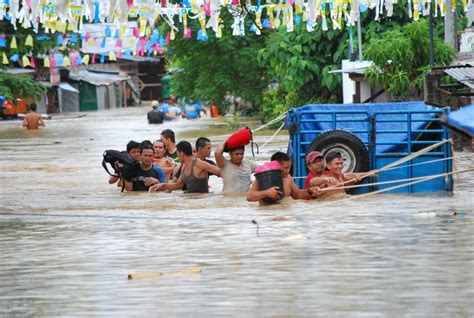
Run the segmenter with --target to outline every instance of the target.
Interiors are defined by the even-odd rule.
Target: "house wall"
[[[108,101],[106,97],[107,95],[107,86],[105,86],[101,85],[96,87],[97,96],[97,100],[98,110],[103,110],[109,108],[105,106],[108,105]]]
[[[61,112],[79,112],[79,94],[77,93],[61,89],[60,88],[61,94],[60,102],[61,108]]]

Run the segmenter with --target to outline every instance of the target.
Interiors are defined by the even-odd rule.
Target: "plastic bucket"
[[[232,134],[227,140],[225,146],[225,150],[228,151],[233,148],[242,147],[248,144],[249,144],[252,139],[252,134],[251,130],[247,127],[247,128],[242,129]]]
[[[283,181],[281,173],[282,173],[280,169],[276,170],[270,170],[263,172],[255,174],[256,179],[258,182],[258,190],[261,191],[266,190],[272,187],[277,186],[282,193],[279,198],[275,200],[268,198],[262,199],[266,203],[272,203],[281,200],[284,196],[284,192]]]

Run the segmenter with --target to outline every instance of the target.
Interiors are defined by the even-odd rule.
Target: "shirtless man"
[[[29,130],[35,130],[39,129],[40,126],[45,127],[45,124],[40,114],[36,111],[37,107],[36,103],[32,103],[29,107],[31,111],[31,112],[26,115],[23,121],[23,122],[22,126],[27,128]]]
[[[260,205],[264,205],[263,199],[268,198],[276,201],[282,193],[282,190],[285,197],[291,196],[294,199],[301,199],[308,200],[314,198],[317,194],[317,188],[315,188],[304,190],[300,190],[294,181],[294,180],[289,174],[292,162],[291,158],[286,154],[282,152],[277,152],[271,156],[271,161],[275,160],[279,162],[282,170],[283,185],[284,189],[279,189],[277,186],[275,186],[265,190],[258,190],[258,180],[255,180],[247,194],[247,201],[259,201]]]
[[[344,164],[343,159],[340,153],[334,152],[326,156],[326,166],[328,171],[324,173],[324,177],[329,177],[332,179],[326,178],[313,178],[310,183],[312,186],[316,186],[322,189],[321,190],[320,197],[325,197],[332,196],[336,194],[341,193],[345,194],[345,189],[337,188],[338,185],[349,186],[360,182],[364,176],[376,175],[375,171],[370,172],[356,173],[343,173]],[[323,188],[334,187],[336,188],[333,190],[324,191]]]
[[[163,190],[171,191],[181,189],[186,185],[187,193],[209,193],[208,178],[208,173],[218,174],[220,173],[218,167],[212,165],[202,160],[193,157],[193,152],[191,144],[186,141],[182,141],[177,144],[177,153],[181,163],[182,163],[181,174],[176,182],[166,183],[160,183],[150,187],[150,192],[153,192]]]
[[[166,148],[164,143],[161,139],[157,140],[153,143],[153,147],[155,151],[155,154],[153,160],[153,164],[154,164],[162,168],[164,172],[166,177],[166,181],[169,181],[170,177],[173,172],[173,170],[175,167],[174,161],[170,158],[164,156],[166,152]]]

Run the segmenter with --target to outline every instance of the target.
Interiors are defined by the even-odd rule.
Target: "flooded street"
[[[262,207],[246,201],[243,195],[221,195],[222,182],[211,176],[211,194],[153,193],[121,193],[118,187],[107,184],[108,176],[100,164],[105,149],[123,150],[129,140],[156,140],[164,128],[175,129],[177,140],[189,140],[193,145],[197,137],[206,136],[212,140],[214,148],[230,134],[222,120],[205,118],[198,121],[183,121],[154,125],[146,124],[146,107],[140,107],[79,114],[62,114],[46,122],[46,128],[35,133],[22,130],[20,121],[0,121],[0,282],[0,316],[162,316],[209,317],[218,316],[259,317],[265,316],[392,317],[474,317],[474,311],[474,172],[455,177],[455,194],[381,195],[369,196],[360,200],[324,202],[285,201],[276,206]],[[255,158],[263,164],[275,150],[286,150],[288,136],[283,132]],[[472,167],[474,162],[469,153],[456,153],[463,158],[456,161],[456,169]],[[128,273],[151,273],[164,272],[172,274],[135,280],[127,280]],[[255,134],[257,143],[263,144],[274,131],[260,131]],[[183,275],[178,272],[193,267],[203,268],[201,273]],[[270,220],[269,216],[285,216],[278,221]],[[258,122],[249,122],[250,127],[257,128]],[[259,229],[251,220],[258,220]]]

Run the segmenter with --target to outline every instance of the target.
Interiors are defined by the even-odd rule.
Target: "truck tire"
[[[329,153],[336,152],[341,153],[344,161],[343,173],[352,172],[364,172],[369,171],[369,154],[363,142],[356,136],[352,133],[344,130],[331,130],[322,133],[313,140],[310,145],[307,152],[314,151],[320,151],[325,158]]]

